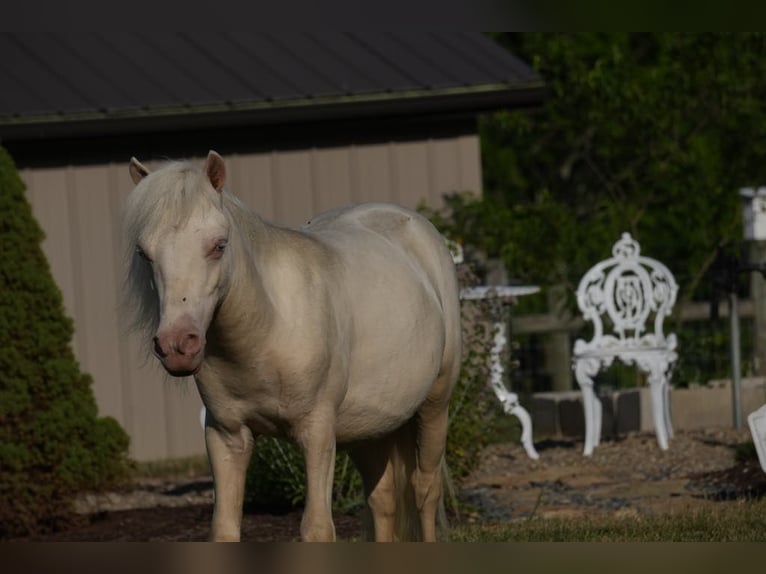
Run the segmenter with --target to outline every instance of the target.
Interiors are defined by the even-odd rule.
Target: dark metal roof
[[[541,99],[542,81],[528,66],[482,34],[467,32],[310,32],[170,34],[152,36],[127,33],[60,35],[22,33],[0,33],[0,141],[113,133],[176,130],[192,127],[287,123],[318,119],[348,119],[415,114],[476,113],[483,110],[533,104]]]

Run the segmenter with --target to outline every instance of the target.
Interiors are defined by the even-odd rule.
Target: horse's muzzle
[[[199,371],[204,355],[204,337],[194,332],[172,332],[158,333],[153,340],[153,351],[168,373],[173,376],[182,377],[193,375]]]

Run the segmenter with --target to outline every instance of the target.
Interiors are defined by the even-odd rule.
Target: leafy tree
[[[86,489],[97,489],[120,479],[129,468],[127,456],[128,436],[113,418],[98,416],[89,376],[81,372],[71,350],[72,322],[65,316],[60,292],[53,279],[40,245],[44,235],[34,218],[21,181],[7,152],[0,149],[0,538],[51,530],[71,519],[71,503],[76,493]]]
[[[485,196],[479,201],[462,194],[448,198],[448,211],[433,215],[443,230],[504,260],[512,275],[543,284],[564,284],[571,293],[585,269],[603,257],[622,231],[630,231],[640,242],[644,251],[670,265],[681,286],[680,300],[705,297],[710,282],[705,278],[719,245],[742,239],[739,187],[766,184],[766,35],[761,33],[591,33],[559,34],[495,34],[495,38],[536,69],[547,83],[548,97],[538,109],[489,114],[480,121]]]

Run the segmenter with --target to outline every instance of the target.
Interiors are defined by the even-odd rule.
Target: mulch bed
[[[748,460],[722,470],[693,474],[690,477],[688,488],[699,491],[701,495],[713,500],[725,501],[736,500],[757,499],[766,495],[766,475],[757,460]]]
[[[602,443],[590,458],[581,456],[582,443],[577,441],[539,441],[536,446],[542,457],[537,461],[529,460],[520,445],[513,443],[492,445],[484,453],[480,467],[462,486],[461,496],[473,509],[462,517],[473,522],[524,519],[531,516],[575,518],[596,513],[654,513],[763,497],[766,492],[766,477],[757,460],[735,461],[736,445],[749,439],[749,435],[725,430],[680,433],[674,438],[668,451],[660,451],[651,434],[630,435]],[[20,541],[202,541],[208,538],[212,513],[207,478],[182,484],[144,486],[143,495],[160,493],[166,499],[149,508],[101,510],[85,515],[81,525],[56,533],[16,539]],[[257,509],[245,513],[242,526],[242,540],[265,542],[299,540],[301,510],[281,511]],[[359,514],[334,516],[338,540],[358,539],[363,529]],[[127,497],[124,492],[112,496]]]
[[[122,542],[151,541],[161,542],[180,541],[194,542],[208,539],[213,508],[211,504],[180,507],[161,507],[100,512],[87,517],[86,524],[60,532],[18,539],[14,541],[58,541],[79,542],[86,541],[99,542],[103,541]],[[265,510],[249,512],[243,516],[242,531],[242,540],[254,542],[277,542],[298,541],[300,537],[301,510],[280,513]],[[361,521],[359,517],[342,515],[335,517],[336,532],[339,539],[352,539],[361,533]]]

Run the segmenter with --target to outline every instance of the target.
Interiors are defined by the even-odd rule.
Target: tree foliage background
[[[570,34],[502,33],[493,37],[535,68],[547,85],[548,96],[539,108],[490,114],[480,124],[485,193],[481,201],[462,193],[449,197],[447,211],[431,214],[443,231],[504,260],[511,276],[546,285],[565,285],[573,293],[582,274],[595,262],[608,255],[611,244],[626,230],[639,240],[644,252],[665,262],[674,272],[681,288],[679,301],[707,297],[710,283],[707,276],[718,246],[742,239],[739,187],[766,185],[766,33],[574,33]]]

